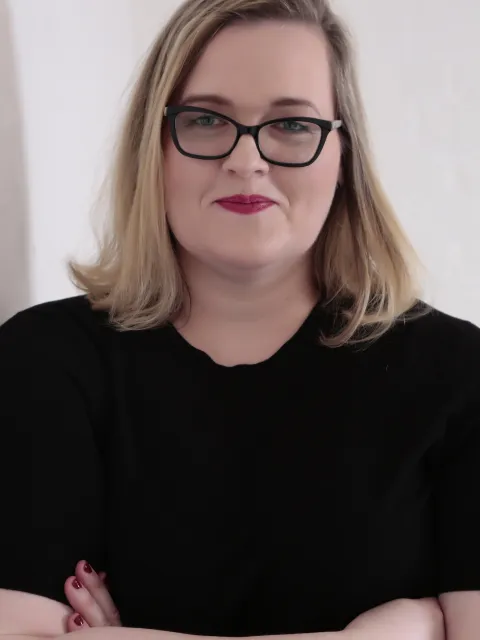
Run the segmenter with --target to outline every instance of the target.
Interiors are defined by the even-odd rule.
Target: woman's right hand
[[[375,608],[357,617],[341,634],[342,640],[445,640],[445,629],[443,613],[437,599],[433,598],[425,598],[421,599],[401,599],[390,602]]]
[[[93,627],[122,626],[119,613],[111,597],[105,582],[105,574],[101,572],[97,574],[92,568],[88,562],[82,561],[77,564],[74,576],[69,577],[65,583],[65,594],[74,612],[67,619],[66,626],[68,632],[77,631],[81,629]]]

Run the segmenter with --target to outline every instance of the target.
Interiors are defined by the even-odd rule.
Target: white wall
[[[180,0],[141,0],[137,2],[136,0],[131,0],[132,29],[135,54],[138,60],[143,55],[155,38],[158,32],[166,21],[177,7],[181,4]]]
[[[180,0],[0,0],[0,321],[18,309],[42,301],[75,294],[66,276],[65,259],[73,253],[86,255],[91,246],[89,211],[102,173],[123,100],[135,70],[159,27]],[[480,251],[476,248],[480,233],[480,181],[475,178],[480,166],[480,84],[478,80],[480,4],[471,0],[407,0],[397,3],[374,0],[336,0],[335,4],[351,24],[358,43],[361,77],[380,174],[401,218],[429,271],[428,298],[446,311],[480,323]]]
[[[75,294],[66,274],[66,259],[72,255],[86,256],[92,247],[89,213],[103,172],[122,97],[134,64],[132,24],[130,0],[0,0],[0,91],[2,107],[0,125],[0,183],[3,187],[0,196],[0,321],[23,306]],[[15,293],[18,286],[27,292],[20,296]]]

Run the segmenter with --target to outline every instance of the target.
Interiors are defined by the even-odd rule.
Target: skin
[[[89,563],[82,561],[77,563],[75,570],[75,574],[67,579],[64,586],[65,594],[74,612],[69,614],[66,623],[67,631],[71,632],[90,627],[121,626],[120,615],[111,597],[106,585],[106,572],[96,572]]]
[[[225,159],[210,161],[188,158],[179,153],[168,135],[165,147],[165,187],[169,223],[180,246],[180,258],[192,296],[190,314],[180,319],[176,326],[187,340],[222,364],[254,363],[268,358],[295,333],[316,302],[316,294],[311,284],[310,256],[312,247],[326,220],[340,176],[341,146],[338,131],[330,133],[319,159],[309,167],[291,168],[272,165],[261,159],[252,136],[243,136],[232,154]],[[203,106],[232,117],[243,124],[257,124],[273,118],[308,116],[336,120],[333,89],[326,42],[318,30],[303,25],[267,22],[255,25],[231,26],[216,36],[192,72],[182,96],[190,106]],[[239,216],[223,210],[214,200],[239,193],[260,194],[275,200],[278,204],[254,216]],[[230,106],[188,100],[188,95],[217,94],[231,101]],[[283,96],[311,101],[314,106],[295,106],[271,107],[272,102]]]

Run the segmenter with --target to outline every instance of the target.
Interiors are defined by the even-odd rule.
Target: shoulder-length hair
[[[188,0],[179,7],[153,43],[136,82],[122,127],[108,184],[110,223],[102,236],[96,262],[88,265],[69,263],[73,282],[87,294],[94,308],[108,310],[112,322],[121,330],[138,330],[161,326],[175,317],[184,304],[187,288],[175,253],[174,239],[167,223],[163,177],[164,161],[162,143],[166,130],[164,108],[180,96],[191,71],[208,44],[219,31],[236,22],[248,23],[267,20],[294,21],[316,26],[324,35],[328,44],[337,114],[344,124],[340,132],[342,144],[342,183],[338,188],[325,224],[315,244],[313,254],[313,273],[320,297],[325,306],[333,306],[342,322],[321,338],[324,345],[333,346],[374,340],[383,334],[399,319],[425,312],[426,307],[418,304],[418,259],[403,231],[377,177],[367,134],[363,105],[358,85],[353,47],[348,29],[326,0]]]

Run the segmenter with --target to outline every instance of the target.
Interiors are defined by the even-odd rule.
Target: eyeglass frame
[[[321,153],[324,147],[329,134],[333,131],[339,129],[343,126],[343,122],[339,120],[330,121],[311,117],[286,117],[273,119],[253,126],[246,126],[227,116],[216,111],[206,108],[183,105],[179,106],[175,105],[170,105],[165,108],[164,115],[168,120],[173,141],[176,147],[181,154],[188,157],[205,160],[216,160],[228,157],[235,149],[240,139],[244,135],[251,135],[254,139],[259,153],[262,159],[269,163],[277,166],[297,168],[309,166],[317,160]],[[259,136],[261,129],[277,122],[307,122],[316,124],[320,127],[322,134],[318,147],[313,157],[310,161],[303,163],[284,163],[271,160],[262,152],[259,142]],[[201,112],[221,118],[234,125],[237,130],[237,137],[232,147],[227,153],[217,156],[207,156],[188,153],[181,147],[176,130],[176,119],[177,115],[184,112]]]

